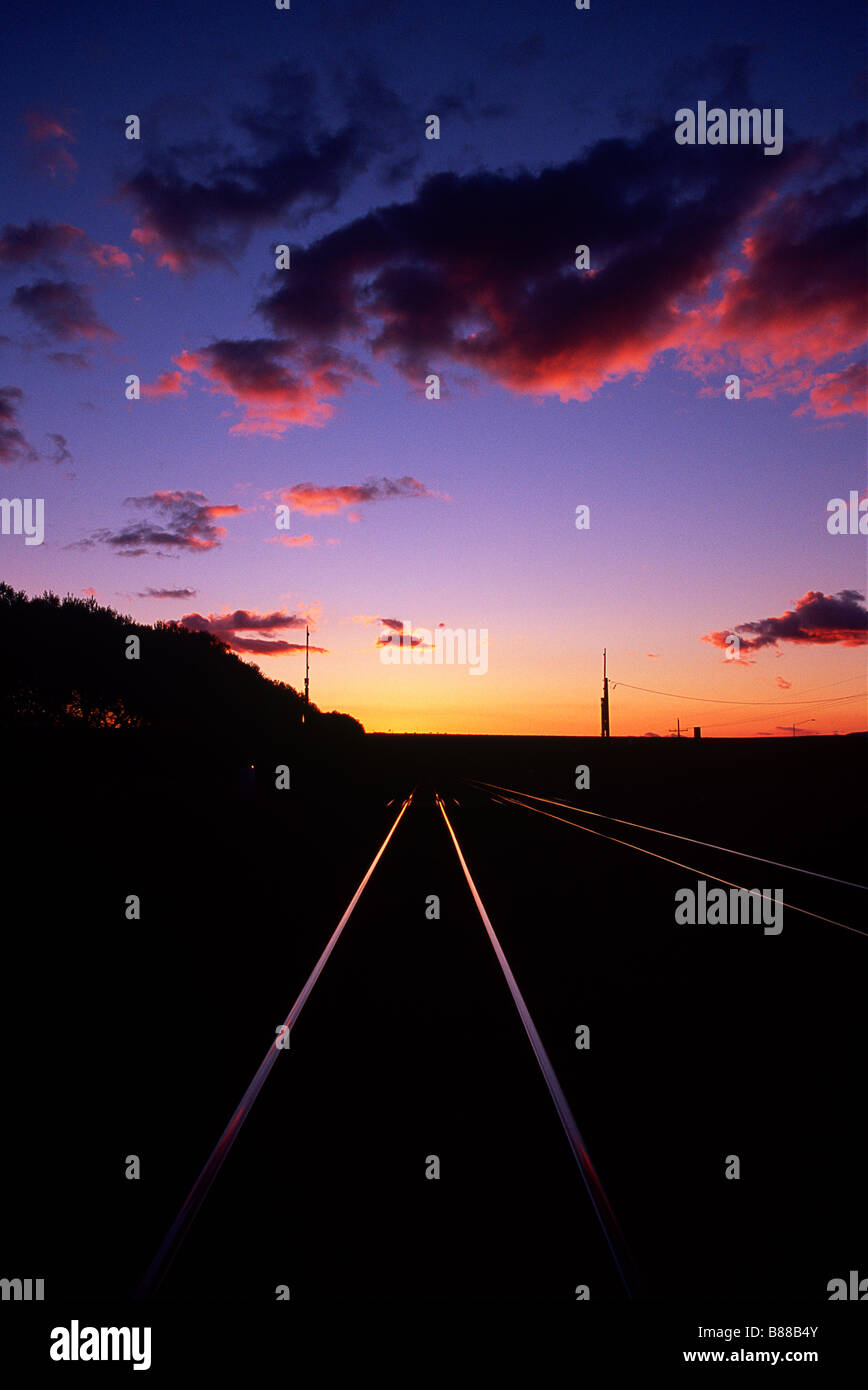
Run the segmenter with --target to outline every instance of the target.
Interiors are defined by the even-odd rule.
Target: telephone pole
[[[306,625],[305,664],[304,701],[303,722],[306,721],[309,703],[309,626]]]
[[[603,692],[601,700],[601,737],[606,738],[610,738],[609,705],[609,698],[606,659],[606,649],[604,649],[603,656]]]

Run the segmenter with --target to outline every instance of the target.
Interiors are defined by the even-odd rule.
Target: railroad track
[[[394,821],[325,946],[247,1088],[185,1200],[134,1295],[141,1300],[156,1295],[165,1282],[179,1252],[216,1181],[274,1065],[288,1045],[289,1037],[377,868],[414,800],[416,788],[402,801]],[[624,1294],[632,1299],[637,1282],[633,1258],[559,1080],[475,884],[443,798],[435,790],[434,801],[459,862],[462,874],[498,963],[603,1235]]]
[[[569,802],[475,779],[466,779],[472,795],[468,803],[435,792],[432,798],[418,798],[416,787],[401,801],[395,796],[386,805],[398,809],[384,838],[282,1024],[275,1029],[275,1037],[188,1194],[139,1286],[136,1297],[146,1299],[157,1294],[163,1286],[179,1252],[216,1181],[269,1075],[286,1044],[342,936],[356,913],[377,870],[379,913],[367,907],[367,930],[358,929],[352,938],[355,966],[332,966],[335,973],[330,991],[328,984],[316,992],[320,1010],[335,1009],[328,1001],[335,988],[346,990],[348,973],[354,984],[353,974],[371,946],[370,929],[383,918],[382,904],[389,879],[383,876],[396,868],[411,878],[416,872],[416,860],[397,844],[399,827],[409,824],[419,826],[416,859],[423,858],[418,852],[432,844],[438,833],[433,829],[434,821],[423,821],[434,810],[442,835],[438,872],[443,874],[447,855],[450,863],[457,863],[455,897],[461,896],[462,928],[452,947],[445,947],[446,957],[440,964],[441,993],[445,980],[451,993],[451,982],[466,966],[467,962],[453,953],[457,949],[466,952],[473,944],[465,935],[467,925],[478,917],[484,933],[475,938],[476,942],[487,942],[496,961],[524,1035],[523,1048],[529,1045],[535,1065],[528,1073],[541,1079],[574,1162],[572,1172],[578,1187],[578,1197],[583,1203],[582,1184],[590,1204],[589,1221],[592,1213],[605,1240],[606,1251],[600,1248],[599,1261],[607,1259],[617,1278],[611,1285],[629,1299],[644,1291],[645,1280],[639,1281],[637,1268],[601,1179],[594,1166],[572,1108],[512,968],[495,925],[499,914],[504,932],[512,936],[512,946],[521,956],[521,971],[527,970],[528,960],[524,952],[527,933],[513,920],[509,892],[502,889],[508,878],[492,879],[492,863],[496,864],[499,833],[489,841],[486,853],[480,853],[481,869],[497,905],[493,913],[487,908],[471,870],[474,854],[468,854],[462,842],[464,831],[461,824],[456,828],[456,807],[469,829],[478,807],[473,798],[481,798],[478,804],[484,806],[502,805],[519,814],[523,813],[558,824],[563,828],[608,844],[607,856],[615,855],[614,866],[625,855],[656,861],[656,870],[648,866],[648,872],[663,875],[676,868],[747,893],[761,891],[734,880],[729,874],[738,873],[733,864],[754,864],[772,870],[788,884],[786,908],[813,924],[842,929],[850,935],[867,936],[868,932],[849,922],[827,915],[796,901],[790,889],[801,883],[803,892],[832,893],[836,904],[843,899],[854,904],[853,916],[856,921],[866,888],[860,884],[834,876],[672,831],[578,807]],[[516,1115],[509,1115],[512,1123],[522,1123],[530,1133],[529,1142],[539,1141],[541,1155],[539,1161],[544,1172],[555,1159],[554,1143],[563,1148],[563,1138],[558,1139],[552,1116],[552,1132],[546,1136],[536,1103],[527,1094],[527,1082],[515,1103]],[[394,922],[390,927],[392,944],[378,947],[383,961],[373,967],[370,979],[394,999],[401,972],[394,951]],[[321,1064],[317,1074],[317,1106],[327,1110],[331,1104],[328,1088],[334,1062]],[[605,1165],[610,1167],[613,1153],[619,1160],[621,1185],[630,1163],[629,1152],[620,1158],[618,1146],[623,1144],[625,1131],[623,1121],[619,1116],[620,1129],[616,1128],[615,1148],[611,1147],[613,1135],[607,1136],[610,1146]],[[549,993],[551,977],[544,961],[541,969],[531,961],[537,992],[537,1004],[541,1008]],[[713,870],[695,865],[689,849],[679,849],[678,854],[687,854],[691,862],[660,852],[660,840],[679,844],[697,851],[703,864],[711,860]],[[490,983],[495,977],[486,975],[486,999],[480,999],[478,1007],[490,1019],[493,1012],[502,1012],[503,1006],[496,998],[497,988]],[[407,1046],[404,1028],[384,1045],[386,1058],[393,1051]],[[453,1068],[462,1051],[474,1046],[474,1039],[468,1034],[468,1040],[457,1043],[450,1059]],[[470,1087],[483,1103],[485,1084],[483,1067]],[[412,998],[404,992],[398,1002],[405,1008],[408,1024],[411,1018]],[[521,1070],[517,1049],[503,1065]],[[435,979],[421,985],[436,996],[438,987]],[[560,1068],[566,1064],[563,1042],[558,1040]],[[430,946],[423,941],[418,947],[423,963]],[[594,1115],[599,1138],[601,1115],[598,1101]],[[540,1105],[544,1109],[548,1103],[540,1086]],[[343,1240],[344,1229],[336,1219],[335,1229]],[[592,1267],[596,1269],[603,1267],[592,1263],[598,1257],[587,1255]],[[538,1118],[529,1125],[525,1116],[532,1113]],[[510,839],[521,844],[522,837],[513,832]],[[602,1121],[604,1131],[608,1112],[604,1106]],[[521,1036],[516,1024],[510,1024],[519,1040]],[[572,957],[581,967],[582,953]],[[238,1198],[236,1192],[235,1207],[230,1203],[229,1210],[237,1210]],[[590,918],[583,926],[597,926]],[[386,1088],[386,1081],[380,1077],[381,1090]],[[504,1212],[504,1224],[509,1225],[508,1213]],[[312,1063],[309,1051],[304,1066]],[[606,872],[617,873],[617,868],[609,867]],[[586,1231],[584,1245],[591,1239]],[[408,822],[411,808],[415,814]],[[295,1066],[303,1065],[300,1057]],[[657,919],[662,924],[665,914]],[[306,1137],[304,1142],[317,1142]],[[484,944],[478,947],[485,954]],[[373,999],[370,1008],[377,1007]]]
[[[742,892],[756,891],[713,872],[655,852],[631,841],[624,840],[583,823],[582,818],[587,817],[630,828],[637,831],[687,843],[693,846],[772,867],[787,874],[798,874],[850,890],[855,894],[868,892],[864,885],[817,871],[783,863],[744,851],[736,850],[677,833],[588,810],[558,799],[548,798],[510,788],[471,779],[471,785],[485,789],[491,794],[499,793],[503,803],[515,806],[626,848]],[[780,906],[798,914],[863,937],[868,937],[868,931],[824,915],[792,902],[783,901]],[[558,807],[570,813],[569,817],[556,815],[533,802]],[[759,893],[761,900],[767,901],[767,894]]]

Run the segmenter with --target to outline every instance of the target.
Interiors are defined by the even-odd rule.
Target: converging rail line
[[[630,1259],[625,1240],[601,1182],[595,1170],[570,1107],[481,899],[440,796],[435,793],[435,799],[450,835],[466,880],[497,958],[574,1155],[591,1202],[601,1226],[620,1277],[629,1298],[633,1296],[626,1271]]]
[[[512,796],[505,796],[501,800],[513,805],[630,849],[700,876],[743,891],[749,891],[745,887],[721,876],[686,864],[611,835],[607,835],[590,827],[553,814],[516,797],[545,801],[571,811],[577,815],[601,815],[565,803],[534,796],[528,793],[519,792]],[[797,872],[811,873],[816,877],[823,878],[844,886],[866,891],[863,885],[853,884],[811,871],[798,869],[794,866],[778,864],[774,861],[708,844],[704,842],[650,827],[639,826],[632,822],[620,821],[614,817],[600,816],[602,818],[674,838],[728,853],[737,854],[785,869],[793,869]],[[868,932],[782,900],[781,906],[789,910],[864,937],[868,937]],[[494,784],[479,782],[474,779],[474,783],[489,790],[493,788],[501,792],[514,791]],[[767,894],[759,894],[760,898],[765,899]]]
[[[316,963],[231,1118],[190,1191],[136,1291],[137,1300],[155,1295],[167,1276],[186,1237],[284,1045],[284,1036],[292,1029],[371,878],[415,796],[416,788],[403,800],[397,816]],[[474,883],[442,798],[435,790],[434,798],[454,847],[466,881],[485,928],[568,1141],[619,1276],[629,1299],[633,1299],[633,1262],[624,1237],[591,1159],[566,1097]]]
[[[671,838],[681,840],[707,848],[734,855],[828,881],[843,886],[868,892],[868,886],[845,880],[826,874],[801,867],[787,864],[750,853],[721,846],[654,827],[651,827],[575,806],[571,803],[562,800],[542,797],[533,794],[472,779],[475,785],[510,792],[514,795],[571,810],[577,814],[586,815]]]
[[[293,1027],[323,970],[372,875],[415,795],[415,787],[402,804],[399,813],[307,980],[229,1122],[196,1181],[145,1275],[135,1295],[139,1299],[151,1296],[164,1280],[191,1225],[209,1192],[237,1136],[281,1050],[281,1039]]]

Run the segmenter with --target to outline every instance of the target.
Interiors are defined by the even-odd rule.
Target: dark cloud
[[[63,351],[59,350],[48,354],[48,359],[63,368],[88,369],[91,364],[87,357],[83,353]]]
[[[858,646],[868,641],[868,611],[864,606],[865,595],[856,590],[845,589],[832,596],[821,591],[809,591],[781,616],[740,623],[728,630],[706,634],[702,640],[721,648],[730,647],[733,634],[739,637],[740,653],[754,651],[783,642],[801,644]]]
[[[359,485],[319,486],[309,483],[301,483],[280,492],[280,500],[287,503],[295,510],[310,514],[329,514],[337,512],[344,508],[376,501],[439,496],[414,477],[406,476],[396,480],[385,478],[379,480],[370,479]]]
[[[382,629],[387,629],[380,633],[375,644],[377,648],[391,646],[403,648],[422,648],[426,650],[434,650],[433,645],[426,643],[423,633],[416,634],[400,620],[392,618],[369,619],[365,618],[366,622],[378,621]],[[441,622],[437,625],[438,629],[444,628],[445,624]]]
[[[131,263],[129,255],[113,245],[96,243],[82,229],[70,224],[43,221],[32,221],[24,226],[7,224],[0,233],[0,266],[20,266],[36,262],[45,262],[53,266],[65,255],[76,254],[105,269],[113,268],[130,269]]]
[[[297,613],[289,614],[282,610],[264,613],[240,609],[221,615],[210,614],[206,617],[197,613],[187,614],[179,620],[180,625],[191,629],[210,633],[237,652],[272,655],[305,650],[305,643],[294,643],[276,636],[280,631],[302,629],[310,622],[309,616]],[[324,654],[328,649],[312,646],[309,650]],[[262,635],[257,638],[242,636],[248,632],[257,632]]]
[[[233,113],[238,148],[223,146],[216,150],[201,145],[175,146],[143,167],[121,187],[121,193],[133,206],[139,219],[132,240],[155,254],[159,263],[179,272],[200,263],[226,261],[242,249],[254,230],[292,214],[294,227],[299,227],[315,212],[331,209],[352,182],[390,149],[389,131],[396,128],[395,114],[404,110],[401,100],[370,75],[347,73],[340,94],[346,117],[335,129],[329,129],[318,114],[319,80],[312,74],[281,63],[265,75],[266,100],[255,106],[243,106]]]
[[[326,398],[340,396],[357,380],[374,381],[370,371],[362,364],[337,348],[315,342],[306,344],[290,339],[262,339],[221,340],[195,352],[181,352],[174,361],[184,373],[201,375],[209,382],[212,393],[231,395],[243,412],[242,418],[231,428],[232,433],[260,433],[273,436],[281,434],[292,424],[322,425],[333,413],[333,407]]]
[[[327,654],[328,649],[315,646],[306,647],[304,643],[294,643],[281,639],[270,641],[265,639],[245,638],[232,634],[222,638],[232,650],[238,653],[249,653],[259,655],[279,655],[287,653],[308,651],[320,654]]]
[[[12,423],[16,416],[19,407],[23,399],[23,391],[17,387],[1,387],[0,392],[0,421],[7,423]]]
[[[29,264],[34,261],[45,260],[51,261],[77,247],[84,233],[74,226],[60,223],[52,224],[45,221],[32,221],[25,226],[6,225],[0,233],[0,265],[12,266]]]
[[[750,372],[753,395],[809,390],[818,384],[818,366],[864,342],[865,270],[860,216],[865,192],[840,169],[852,132],[824,145],[789,139],[774,160],[749,145],[719,147],[712,162],[702,147],[676,146],[671,122],[635,140],[606,138],[572,161],[537,172],[440,173],[427,179],[412,200],[380,207],[310,244],[294,261],[291,275],[274,275],[272,291],[257,304],[291,363],[294,343],[329,348],[350,339],[391,363],[417,385],[444,363],[469,369],[513,391],[585,401],[610,381],[645,372],[666,352],[701,378],[729,363]],[[573,248],[580,243],[590,247],[590,271],[576,271]],[[294,371],[317,390],[299,362]]]
[[[57,115],[44,110],[31,109],[24,113],[23,118],[27,140],[30,145],[34,166],[54,180],[60,175],[66,182],[72,182],[77,172],[78,165],[68,146],[76,141],[69,116],[65,113]]]
[[[716,364],[725,354],[737,355],[751,373],[750,396],[809,393],[807,402],[796,412],[827,416],[865,410],[865,366],[862,362],[822,375],[815,365],[861,349],[866,337],[866,278],[864,244],[864,182],[845,175],[817,189],[787,193],[775,200],[740,246],[746,266],[734,269],[715,306],[715,321],[709,333],[688,348],[685,361],[701,370],[704,364]]]
[[[189,615],[181,620],[185,624],[194,618],[207,626],[207,630],[216,632],[225,631],[270,631],[275,629],[296,628],[304,628],[309,620],[304,614],[289,614],[282,610],[265,613],[239,609],[216,617],[212,613],[207,620],[198,615]]]
[[[73,457],[68,447],[66,438],[62,434],[51,432],[47,432],[47,436],[52,442],[54,447],[49,460],[53,464],[57,466],[68,462],[72,462]]]
[[[130,524],[117,531],[102,529],[75,545],[88,548],[97,543],[109,545],[122,555],[131,558],[153,553],[162,555],[211,550],[219,546],[227,530],[216,523],[218,518],[242,514],[244,509],[237,505],[211,505],[200,491],[169,491],[156,491],[148,496],[127,498],[126,503],[153,514],[142,522]]]
[[[187,588],[168,589],[168,588],[149,588],[144,591],[137,593],[134,597],[143,598],[152,598],[182,600],[188,600],[195,596],[198,591]]]
[[[388,633],[377,638],[376,647],[380,648],[389,646],[415,648],[424,645],[424,640],[422,636],[409,633]]]
[[[97,318],[87,287],[67,281],[53,281],[41,279],[31,284],[17,287],[10,302],[25,313],[42,329],[50,335],[62,341],[103,339],[112,341],[117,335]]]
[[[263,639],[246,639],[234,635],[226,639],[231,649],[239,653],[249,653],[261,655],[280,655],[285,653],[310,651],[319,654],[328,654],[328,649],[316,646],[306,647],[304,643],[293,643],[283,640],[268,641]]]
[[[18,415],[24,392],[19,387],[1,387],[0,392],[0,464],[7,466],[13,463],[37,461],[38,453],[25,437],[18,424]]]

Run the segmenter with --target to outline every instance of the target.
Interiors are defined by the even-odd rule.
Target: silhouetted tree
[[[0,721],[7,726],[82,726],[112,730],[141,729],[240,750],[302,738],[304,698],[286,683],[269,679],[210,634],[191,631],[174,622],[138,623],[91,598],[59,597],[50,591],[33,598],[0,582]],[[344,741],[364,733],[361,725],[346,714],[324,714],[310,705],[304,738]],[[127,637],[139,637],[140,659],[127,659]]]

